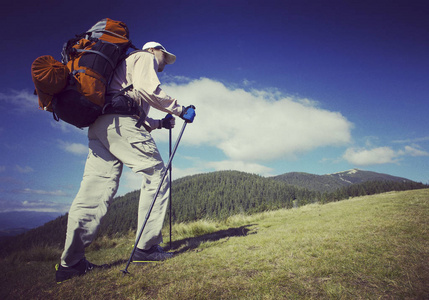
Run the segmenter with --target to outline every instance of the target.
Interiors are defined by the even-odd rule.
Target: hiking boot
[[[166,252],[158,245],[154,245],[148,250],[144,250],[137,248],[132,258],[132,262],[135,263],[141,263],[157,261],[162,261],[173,257],[173,253]]]
[[[59,264],[55,265],[56,271],[56,281],[57,283],[61,283],[73,277],[80,276],[85,274],[90,271],[94,269],[105,269],[110,268],[110,266],[106,264],[99,266],[101,265],[96,265],[91,263],[84,258],[78,262],[78,263],[71,267],[65,267]]]

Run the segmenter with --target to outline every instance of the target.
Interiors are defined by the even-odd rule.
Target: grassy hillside
[[[391,191],[398,191],[424,188],[429,186],[410,181],[406,182],[384,181],[370,181],[357,184],[353,184],[330,193],[321,193],[290,185],[284,182],[252,174],[235,171],[220,171],[210,173],[184,177],[173,182],[172,192],[173,196],[173,210],[172,223],[190,222],[202,219],[225,220],[232,215],[241,214],[249,214],[278,209],[296,207],[318,202],[323,203],[333,202],[358,196],[376,194]],[[47,223],[43,226],[31,230],[25,233],[0,242],[0,257],[4,257],[17,249],[27,249],[34,246],[55,246],[61,248],[64,243],[67,221],[67,214]],[[123,235],[136,230],[137,220],[137,210],[140,191],[134,191],[123,196],[117,197],[112,202],[106,215],[102,220],[99,230],[99,237],[107,235],[111,237]],[[360,172],[364,174],[368,172]]]
[[[87,254],[88,259],[95,263],[110,263],[114,266],[109,270],[94,272],[58,285],[54,281],[54,264],[58,262],[59,248],[43,247],[14,253],[1,261],[0,299],[285,299],[330,299],[334,298],[389,299],[429,299],[429,231],[429,189],[400,192],[393,192],[356,198],[322,205],[312,204],[294,209],[284,209],[250,215],[237,215],[218,222],[203,220],[175,225],[173,235],[174,240],[172,250],[178,255],[169,261],[140,266],[131,265],[128,270],[132,273],[123,277],[121,272],[130,253],[133,241],[133,233],[114,239],[101,239],[91,246]]]

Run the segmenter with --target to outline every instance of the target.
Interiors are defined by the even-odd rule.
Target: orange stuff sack
[[[32,77],[35,87],[35,92],[38,96],[39,108],[45,110],[52,112],[52,100],[54,95],[62,91],[66,86],[69,73],[68,68],[63,64],[53,58],[52,56],[46,55],[38,58],[32,63],[31,70]]]

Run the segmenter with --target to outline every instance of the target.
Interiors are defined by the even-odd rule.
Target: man
[[[146,117],[151,106],[157,109],[180,117],[190,124],[195,116],[194,106],[183,107],[161,89],[157,72],[162,72],[166,65],[175,63],[176,55],[169,53],[160,43],[150,42],[143,45],[143,51],[137,51],[128,56],[118,67],[110,85],[110,92],[114,94],[111,107],[90,126],[88,131],[89,145],[89,152],[80,189],[69,210],[65,247],[61,259],[61,264],[57,265],[56,278],[58,283],[75,276],[83,275],[94,268],[107,266],[97,266],[85,260],[85,249],[94,239],[101,220],[106,213],[109,205],[117,191],[122,170],[124,164],[143,177],[139,202],[137,229],[141,227],[165,171],[165,167],[157,147],[150,134],[150,130],[174,127],[174,118],[169,115],[162,120],[156,120]],[[169,181],[167,177],[163,182],[151,214],[133,257],[133,261],[158,261],[170,258],[174,254],[165,252],[159,245],[162,241],[161,230],[167,207],[169,187]],[[132,85],[132,89],[122,93],[120,91]],[[138,112],[140,120],[134,114]],[[141,121],[143,126],[138,126]]]

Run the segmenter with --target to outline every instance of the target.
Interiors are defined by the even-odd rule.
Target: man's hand
[[[192,123],[196,115],[195,110],[195,106],[191,105],[185,108],[184,106],[182,112],[180,116],[182,119],[186,121],[186,123]]]
[[[167,114],[165,118],[161,120],[161,124],[162,128],[170,129],[174,128],[175,124],[175,119],[171,114]]]

